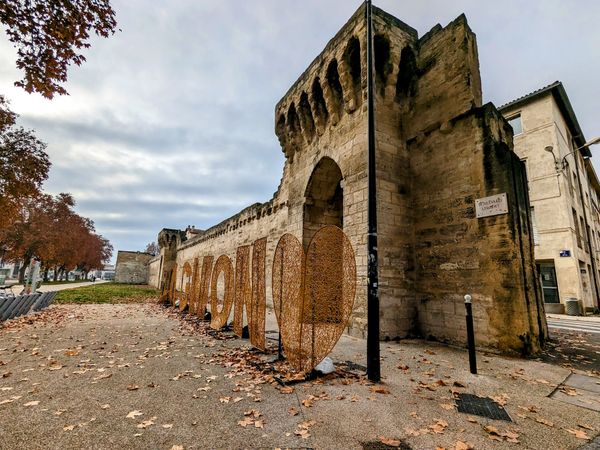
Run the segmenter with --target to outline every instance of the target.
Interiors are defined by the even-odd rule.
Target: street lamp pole
[[[578,151],[586,147],[600,143],[600,136],[587,142],[573,151],[564,156],[562,160],[562,168],[565,168],[566,157],[573,153],[574,155],[575,165],[582,208],[584,221],[585,231],[587,238],[587,244],[590,257],[592,272],[592,277],[594,284],[594,288],[595,300],[598,305],[600,298],[599,297],[600,291],[598,281],[597,269],[592,243],[591,234],[586,211],[579,167],[579,161],[577,155]]]
[[[377,234],[376,172],[374,90],[373,63],[373,39],[372,6],[371,0],[366,0],[367,56],[367,86],[368,116],[368,222],[367,249],[367,372],[368,380],[379,383],[381,377],[380,373],[379,318],[378,271]]]
[[[566,158],[572,154],[574,154],[580,150],[584,148],[592,146],[600,143],[600,137],[597,137],[587,142],[583,145],[570,152],[563,157],[561,161],[560,167],[564,170],[566,165]],[[552,152],[552,148],[553,147],[550,146],[546,147],[546,151]],[[575,156],[575,160],[577,163],[577,159]]]

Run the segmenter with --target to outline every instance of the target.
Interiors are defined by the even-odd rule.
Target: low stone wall
[[[138,284],[148,284],[148,263],[153,256],[147,253],[142,252],[124,251],[118,251],[117,260],[115,268],[115,282],[119,283]]]
[[[159,288],[160,278],[160,273],[162,262],[162,256],[159,255],[155,257],[148,262],[148,285],[152,287]]]

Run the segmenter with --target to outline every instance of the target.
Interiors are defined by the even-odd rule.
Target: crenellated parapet
[[[167,249],[172,247],[177,248],[186,238],[185,231],[181,230],[163,228],[159,233],[157,241],[160,249]]]
[[[275,130],[287,160],[293,162],[296,153],[304,148],[309,147],[328,130],[335,128],[344,117],[351,116],[360,111],[365,102],[367,86],[365,8],[361,7],[312,63],[276,106]],[[414,42],[417,37],[417,31],[379,9],[375,8],[374,26],[375,30],[375,66],[379,83],[381,87],[380,94],[384,96],[390,86],[396,86],[389,79],[398,72],[401,48],[395,48],[399,42]],[[400,41],[397,35],[402,35]]]

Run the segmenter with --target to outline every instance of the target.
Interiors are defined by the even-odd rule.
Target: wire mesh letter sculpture
[[[274,255],[272,275],[273,302],[286,356],[294,368],[302,372],[309,372],[324,358],[329,354],[341,336],[349,320],[353,307],[356,289],[356,267],[354,253],[350,242],[341,229],[334,226],[325,226],[318,231],[311,240],[305,255],[301,244],[295,236],[286,233],[279,241]]]
[[[340,228],[330,225],[318,230],[309,243],[306,254],[299,240],[291,234],[284,234],[278,242],[273,259],[272,274],[272,298],[286,357],[295,369],[301,372],[309,372],[325,357],[329,354],[341,336],[348,323],[353,307],[356,289],[356,267],[354,251],[348,238]],[[174,306],[179,299],[179,310],[183,311],[188,304],[190,313],[203,318],[210,301],[211,319],[210,327],[219,330],[227,324],[233,307],[233,330],[240,338],[243,334],[245,310],[251,345],[262,350],[266,349],[265,331],[266,311],[266,260],[267,238],[262,238],[249,245],[239,246],[236,251],[235,271],[231,259],[226,255],[220,255],[213,267],[213,256],[203,256],[201,271],[198,257],[183,264],[179,281],[180,291],[176,289],[178,269],[177,265],[167,274],[160,299],[167,300]]]

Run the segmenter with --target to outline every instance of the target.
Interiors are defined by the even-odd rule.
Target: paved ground
[[[98,280],[94,282],[71,283],[59,284],[51,284],[42,285],[38,291],[41,292],[58,291],[67,289],[71,289],[88,286],[91,286],[95,284],[100,284],[110,282],[106,280]],[[12,291],[14,294],[18,294],[23,290],[23,285],[12,285]]]
[[[0,329],[0,449],[77,448],[189,449],[196,448],[266,448],[289,447],[346,449],[385,448],[380,440],[412,449],[458,448],[495,449],[575,449],[600,433],[599,413],[549,397],[556,391],[581,395],[562,384],[572,370],[539,362],[479,354],[480,376],[469,375],[466,351],[420,341],[382,344],[384,384],[373,387],[363,377],[341,370],[327,378],[283,389],[264,360],[274,360],[275,352],[265,356],[248,349],[247,342],[221,334],[210,336],[203,325],[181,320],[179,315],[152,304],[122,305],[54,305],[46,312],[12,321]],[[499,421],[457,413],[453,396],[460,392],[492,397],[504,405],[514,422]],[[332,354],[335,361],[350,361],[364,365],[365,341],[344,336]],[[598,384],[600,378],[585,381]]]
[[[541,360],[554,364],[559,364],[564,367],[591,372],[595,375],[600,376],[600,317],[575,317],[551,314],[547,316],[550,338],[546,351],[541,356]]]

